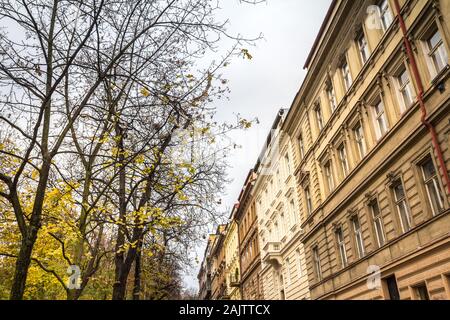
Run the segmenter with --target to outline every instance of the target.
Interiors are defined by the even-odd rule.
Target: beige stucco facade
[[[224,243],[225,249],[225,270],[227,286],[227,295],[230,300],[240,300],[241,296],[239,287],[240,275],[239,249],[238,226],[236,222],[233,217],[236,209],[233,209],[232,216],[227,226],[225,239]]]
[[[301,224],[296,184],[292,161],[293,157],[291,139],[281,130],[287,110],[281,109],[276,118],[267,141],[267,145],[261,153],[259,163],[256,168],[258,176],[253,190],[256,206],[256,212],[258,217],[259,239],[261,251],[261,277],[265,299],[272,300],[286,299],[295,300],[309,298],[309,294],[303,246],[300,241],[301,231]]]
[[[305,64],[308,72],[290,108],[278,115],[268,139],[268,144],[254,168],[254,179],[247,179],[239,200],[237,215],[241,278],[240,287],[244,299],[263,297],[267,299],[450,299],[450,185],[448,175],[450,164],[450,2],[445,0],[334,0]]]
[[[449,33],[449,1],[399,1],[400,6],[424,88],[423,99],[427,114],[424,118],[430,125],[426,127],[422,121],[423,113],[417,99],[419,86],[403,45],[403,36],[396,16],[395,1],[384,1],[336,1],[307,63],[308,73],[286,120],[284,128],[291,137],[303,140],[305,150],[301,151],[300,142],[295,149],[294,163],[301,206],[301,216],[309,284],[311,299],[449,299],[450,251],[449,189],[444,172],[450,168],[449,136],[450,128]],[[386,24],[374,29],[368,14],[368,5],[379,5]],[[438,149],[432,142],[431,126],[436,133]],[[307,189],[311,196],[311,208],[307,207]],[[441,151],[446,167],[442,167],[439,157]]]

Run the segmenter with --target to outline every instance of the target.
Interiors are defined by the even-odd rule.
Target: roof
[[[336,0],[332,0],[332,2],[328,10],[324,19],[317,35],[314,42],[303,68],[306,69],[308,68],[314,54],[319,44],[323,34],[324,33],[329,20],[330,20],[332,13],[338,1]]]

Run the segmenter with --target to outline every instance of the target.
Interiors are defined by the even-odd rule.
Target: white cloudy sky
[[[289,108],[298,90],[305,75],[303,68],[304,63],[309,52],[330,4],[332,0],[269,0],[265,3],[257,5],[240,4],[238,0],[221,0],[220,19],[229,19],[230,23],[228,29],[233,35],[238,33],[250,37],[257,37],[261,32],[265,38],[249,49],[253,57],[252,61],[241,59],[234,60],[224,73],[229,82],[231,93],[228,100],[219,101],[217,105],[219,119],[231,121],[236,113],[240,113],[243,117],[250,118],[258,117],[261,123],[244,132],[237,132],[231,135],[235,142],[243,147],[234,151],[229,158],[230,165],[229,176],[233,181],[227,188],[227,193],[222,199],[224,209],[229,209],[236,201],[249,169],[253,167],[278,110],[282,108]],[[196,277],[199,265],[189,271],[185,278],[185,282],[188,287],[198,288]],[[197,254],[200,261],[203,255],[204,245],[200,245]]]

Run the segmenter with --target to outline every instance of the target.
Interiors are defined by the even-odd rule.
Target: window
[[[359,218],[357,215],[352,218],[352,222],[355,239],[356,246],[359,258],[361,258],[365,255],[365,251],[363,237],[362,231]]]
[[[388,124],[384,108],[384,104],[382,100],[381,100],[373,106],[374,115],[375,119],[375,124],[377,136],[378,140],[379,139],[387,132],[388,128]]]
[[[307,211],[308,215],[312,213],[313,209],[312,201],[309,187],[306,187],[304,190],[305,194],[307,209]]]
[[[286,153],[284,157],[285,161],[286,171],[286,177],[290,175],[291,170],[290,165],[289,155]]]
[[[281,188],[282,184],[281,183],[281,179],[279,169],[277,169],[276,176],[277,180],[277,184],[278,188]]]
[[[416,286],[413,288],[415,292],[416,296],[418,300],[430,300],[430,298],[428,292],[427,287],[425,283],[422,284],[417,286]]]
[[[331,160],[328,160],[324,166],[324,168],[325,178],[327,183],[329,192],[331,192],[334,188],[334,182],[332,169],[331,164]]]
[[[288,258],[287,257],[285,263],[285,267],[287,278],[287,284],[290,285],[291,283],[291,276],[290,263],[290,259]]]
[[[341,263],[342,267],[344,267],[346,266],[348,261],[347,258],[345,243],[345,239],[343,234],[342,227],[338,227],[335,232],[336,232],[336,239],[338,247]]]
[[[317,125],[320,132],[323,129],[324,125],[323,115],[322,112],[321,107],[319,103],[317,103],[314,109],[316,117]]]
[[[344,82],[345,90],[348,91],[352,84],[352,79],[349,66],[347,62],[348,61],[345,61],[342,66],[341,69],[342,75]]]
[[[294,219],[293,220],[294,223],[298,223],[298,215],[296,213],[294,200],[292,198],[290,201],[290,211],[293,216]]]
[[[406,200],[406,196],[403,185],[400,181],[393,189],[395,202],[399,216],[400,221],[403,232],[408,232],[411,228],[411,220]]]
[[[377,240],[378,246],[379,247],[383,246],[385,244],[385,240],[384,227],[383,220],[379,207],[378,203],[375,199],[370,205],[370,208],[374,225],[375,232]]]
[[[337,101],[333,85],[332,85],[331,81],[330,81],[327,86],[327,87],[326,91],[329,102],[330,103],[331,111],[334,112],[337,106]]]
[[[280,300],[285,300],[285,294],[284,283],[284,279],[282,274],[280,274],[279,279],[280,296]]]
[[[444,206],[443,203],[443,199],[441,191],[439,184],[437,175],[434,164],[430,156],[426,161],[421,164],[422,175],[427,194],[430,205],[431,206],[433,215],[435,215],[442,211]]]
[[[298,276],[299,280],[302,276],[302,267],[301,258],[301,254],[299,249],[297,249],[296,252],[297,268]]]
[[[433,64],[434,70],[433,74],[437,74],[447,65],[448,57],[443,41],[440,34],[437,29],[426,41],[428,51],[428,55]]]
[[[305,149],[303,137],[301,134],[298,139],[300,155],[302,159],[304,158],[305,154]]]
[[[364,34],[362,31],[357,41],[360,55],[362,62],[363,66],[366,63],[370,55],[369,47]]]
[[[394,275],[387,277],[385,280],[385,282],[387,286],[389,296],[387,297],[391,300],[400,300],[400,296],[399,292],[395,275]]]
[[[317,279],[319,282],[322,278],[322,273],[320,260],[319,251],[317,246],[315,246],[312,250],[313,260],[314,268]]]
[[[404,112],[407,108],[411,106],[413,102],[413,97],[411,84],[409,76],[407,71],[405,67],[404,67],[397,78],[397,83],[399,92],[399,96],[401,100],[401,111]]]
[[[339,159],[340,161],[343,174],[344,178],[345,177],[348,175],[349,169],[347,155],[344,144],[342,144],[338,147],[338,151]]]
[[[388,29],[391,24],[393,20],[393,18],[387,0],[382,0],[379,5],[380,11],[380,15],[381,25],[384,33],[387,29]]]
[[[358,151],[360,159],[364,158],[364,157],[366,154],[366,147],[363,130],[361,123],[359,123],[354,127],[353,132]]]

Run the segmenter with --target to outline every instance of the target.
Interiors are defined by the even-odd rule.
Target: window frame
[[[360,59],[361,59],[362,66],[364,66],[370,58],[371,54],[368,41],[364,32],[364,30],[361,30],[356,40]],[[364,46],[361,45],[364,44]]]
[[[328,80],[326,85],[326,89],[325,89],[329,104],[330,105],[331,113],[335,113],[334,112],[337,108],[338,104],[335,90],[331,80]]]
[[[347,249],[346,251],[345,238],[342,226],[337,226],[335,230],[336,244],[338,249],[341,265],[342,268],[345,268],[348,264]]]
[[[371,107],[373,116],[373,120],[375,128],[376,133],[376,137],[378,141],[382,139],[390,129],[389,122],[386,111],[386,107],[382,98],[381,96]],[[380,119],[384,120],[383,121],[384,127],[385,125],[384,131],[381,130]],[[377,107],[381,105],[382,107],[382,113],[381,111],[377,111]]]
[[[346,146],[345,142],[343,142],[338,145],[337,150],[339,160],[342,174],[344,180],[350,173],[350,168],[347,150],[346,151]]]
[[[344,91],[347,93],[353,84],[353,79],[351,73],[350,67],[346,56],[340,68],[343,81],[344,85]]]
[[[416,164],[419,166],[419,173],[422,185],[425,191],[425,197],[426,195],[428,205],[431,209],[432,216],[436,216],[445,211],[445,199],[443,196],[443,190],[439,176],[438,169],[431,155],[432,154],[428,154]],[[432,181],[435,193],[438,198],[439,204],[441,206],[440,210],[436,210],[434,206],[432,201],[428,184],[428,183]],[[434,175],[428,178],[426,178],[424,170],[424,166],[427,162],[431,162],[433,166],[434,171]]]
[[[315,274],[317,280],[320,281],[323,279],[322,268],[321,263],[319,250],[318,245],[316,245],[312,247],[312,257]]]
[[[380,22],[382,29],[383,33],[385,33],[389,28],[392,25],[393,19],[394,21],[393,16],[388,0],[380,0],[378,4],[380,14],[379,19],[380,17]],[[385,24],[386,20],[382,18],[387,16],[385,15],[388,14],[390,22]],[[385,5],[385,8],[383,8],[383,5]]]
[[[305,201],[307,211],[307,215],[310,216],[312,214],[313,210],[313,204],[310,189],[309,185],[308,185],[304,187]]]
[[[432,75],[436,75],[443,71],[448,64],[448,53],[443,39],[442,34],[438,27],[436,25],[430,29],[434,31],[428,31],[428,36],[424,39],[426,51],[427,60],[428,59],[433,67]],[[433,48],[430,41],[436,34],[439,35],[439,40]],[[439,54],[439,59],[440,57],[442,64],[443,62],[442,68],[439,69],[437,63],[436,58],[436,54]],[[444,56],[441,56],[443,50]]]
[[[314,112],[316,120],[316,124],[320,132],[324,129],[325,125],[325,123],[321,106],[320,102],[316,102],[314,105]]]
[[[413,227],[413,223],[411,214],[410,209],[408,204],[408,200],[405,188],[404,187],[403,180],[399,179],[393,184],[392,183],[391,189],[393,194],[393,198],[395,209],[397,213],[397,216],[399,220],[401,229],[402,230],[402,234],[405,233],[409,232]],[[406,222],[408,223],[408,227],[406,230],[404,223],[402,215],[400,208],[400,204],[401,204],[405,211],[406,217]],[[397,194],[396,189],[400,185],[403,191],[403,197],[399,198]]]
[[[410,107],[414,105],[416,96],[415,89],[411,79],[411,75],[407,66],[403,63],[402,63],[395,75],[395,85],[398,99],[400,103],[400,114],[405,113]],[[407,78],[407,82],[403,83],[401,80],[403,74],[406,74]],[[405,89],[409,96],[409,104],[405,99],[405,93],[404,95]]]
[[[332,163],[331,159],[327,159],[329,160],[326,160],[323,166],[323,168],[326,184],[327,182],[328,192],[330,193],[335,190],[336,185],[335,185],[333,172]]]
[[[353,135],[357,148],[358,152],[358,155],[361,161],[367,154],[367,146],[362,121],[358,120],[352,129]],[[360,135],[359,137],[358,133],[359,131]]]
[[[361,259],[365,256],[366,252],[365,246],[364,244],[364,240],[361,222],[358,215],[356,214],[351,217],[351,223],[356,247],[356,251],[359,258],[360,259]],[[356,228],[358,224],[359,228]]]
[[[377,200],[376,198],[371,200],[368,204],[370,214],[374,229],[378,247],[379,248],[385,245],[387,241],[386,240],[386,235],[384,225],[384,221],[383,217],[382,212],[379,205],[378,198]],[[378,209],[378,214],[375,214],[374,205],[376,205],[377,211]],[[377,228],[377,224],[379,227],[381,228]],[[380,231],[381,233],[381,238],[380,235]],[[379,240],[381,239],[382,241]]]
[[[305,150],[305,146],[304,142],[303,135],[304,134],[300,133],[297,140],[298,140],[298,144],[300,156],[301,159],[304,159],[305,155],[306,155]]]

